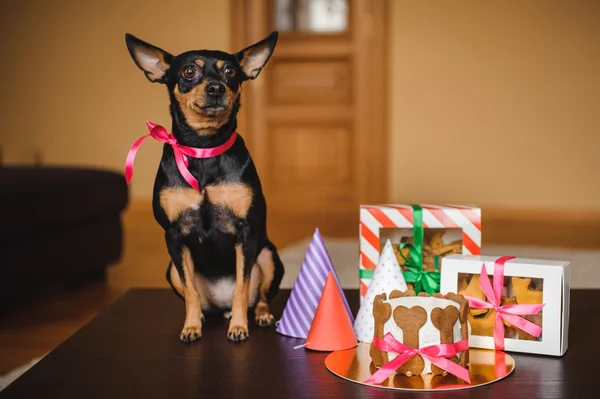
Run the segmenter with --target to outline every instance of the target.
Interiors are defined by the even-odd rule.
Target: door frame
[[[355,50],[368,56],[358,57],[353,74],[353,89],[356,93],[357,103],[355,111],[361,113],[358,124],[355,128],[357,146],[360,150],[360,158],[356,161],[363,165],[357,168],[358,199],[361,204],[387,203],[388,187],[388,144],[389,140],[388,123],[389,84],[388,79],[388,28],[389,0],[349,0],[352,34],[359,38],[367,38],[372,40],[356,40]],[[232,51],[238,51],[265,37],[271,31],[263,28],[270,25],[268,8],[269,0],[230,0],[230,34]],[[242,106],[238,115],[238,129],[243,135],[252,154],[259,154],[261,146],[253,132],[252,111],[252,101],[262,101],[261,95],[256,88],[260,84],[258,80],[244,86],[242,93]],[[257,119],[265,116],[256,114]]]

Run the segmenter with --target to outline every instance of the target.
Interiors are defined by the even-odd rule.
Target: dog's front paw
[[[202,325],[193,325],[191,326],[184,326],[184,327],[181,332],[179,337],[182,342],[189,343],[200,339],[202,335],[201,326]]]
[[[255,321],[258,326],[263,328],[267,327],[271,327],[274,323],[274,317],[271,313],[266,312],[255,316]]]
[[[235,326],[230,326],[228,332],[227,336],[229,340],[236,342],[243,341],[249,338],[249,335],[247,326],[233,325]]]

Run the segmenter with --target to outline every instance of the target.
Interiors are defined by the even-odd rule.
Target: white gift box
[[[504,270],[504,277],[521,277],[543,279],[542,301],[545,305],[542,312],[542,333],[537,341],[505,337],[505,350],[509,351],[558,356],[563,356],[568,347],[569,306],[570,298],[570,262],[517,258],[513,258],[505,263]],[[466,274],[481,275],[482,265],[485,265],[486,271],[492,281],[494,273],[494,265],[498,257],[490,256],[458,255],[450,255],[442,259],[441,287],[439,291],[443,294],[459,291],[459,274]],[[469,345],[476,348],[494,349],[494,336],[483,336],[470,334]],[[509,283],[504,289],[503,295],[510,297],[514,295],[509,278]]]

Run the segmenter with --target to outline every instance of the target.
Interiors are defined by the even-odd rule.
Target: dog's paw
[[[263,328],[267,327],[271,327],[274,323],[274,316],[271,314],[267,312],[255,316],[255,321],[258,326]]]
[[[248,328],[246,326],[234,325],[235,326],[230,326],[228,331],[227,338],[231,341],[237,342],[242,341],[243,341],[249,338]]]
[[[181,332],[179,337],[182,342],[189,343],[200,339],[202,335],[201,326],[199,325],[195,325],[197,326],[184,326],[184,327]]]

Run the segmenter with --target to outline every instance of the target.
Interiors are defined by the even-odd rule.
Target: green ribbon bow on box
[[[440,291],[440,275],[438,263],[439,256],[435,256],[434,260],[435,264],[435,271],[428,271],[423,269],[423,246],[424,232],[422,214],[422,207],[419,205],[411,205],[413,209],[413,244],[407,243],[399,243],[400,254],[405,262],[402,266],[408,267],[408,271],[403,271],[403,275],[407,283],[412,283],[417,294],[424,291],[431,295]],[[405,257],[402,251],[404,248],[408,248],[409,256]]]

